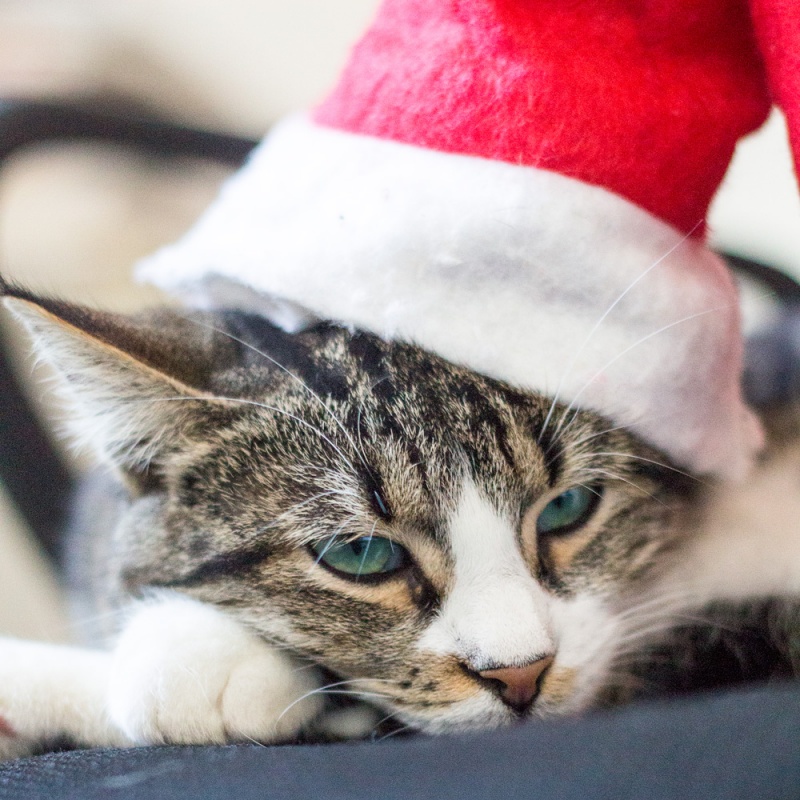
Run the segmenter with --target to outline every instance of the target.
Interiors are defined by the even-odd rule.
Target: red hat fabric
[[[525,389],[547,393],[568,407],[552,424],[561,424],[576,406],[594,409],[635,432],[690,470],[732,478],[744,475],[762,441],[758,424],[742,400],[740,324],[736,289],[724,264],[700,241],[705,212],[739,137],[763,121],[772,97],[783,105],[798,153],[800,4],[787,0],[673,0],[386,0],[330,96],[310,115],[279,124],[188,235],[144,263],[139,275],[196,303],[236,305],[259,311],[291,330],[322,317],[392,338],[414,341],[444,357]]]
[[[746,5],[735,0],[569,0],[473,0],[458,2],[435,0],[388,0],[357,47],[336,88],[315,112],[315,121],[340,129],[435,149],[551,170],[614,191],[685,232],[698,230],[740,137],[763,123],[770,105],[762,67]]]
[[[800,174],[800,4],[795,0],[750,0],[751,12],[761,54],[764,60],[773,102],[781,108],[786,116],[796,172]]]

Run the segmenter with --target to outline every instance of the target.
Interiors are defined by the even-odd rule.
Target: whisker
[[[130,403],[161,402],[183,401],[210,402],[219,401],[253,406],[287,416],[315,433],[332,447],[335,451],[355,474],[356,470],[352,462],[336,444],[325,434],[312,424],[298,416],[278,407],[256,401],[243,398],[235,398],[216,395],[212,397],[205,397],[181,396],[161,398],[148,398],[144,400],[129,399],[123,402]]]
[[[336,540],[337,533],[341,530],[343,526],[340,526],[334,534],[332,534],[330,538],[322,550],[318,555],[314,562],[315,566],[318,566],[330,548],[332,547]]]
[[[306,671],[318,668],[319,664],[311,662],[313,663],[303,664],[293,669],[292,672],[294,673]]]
[[[668,464],[652,459],[628,453],[614,452],[599,452],[596,455],[629,459],[650,463],[673,472],[675,472],[691,479],[705,486],[710,485],[705,481],[697,476]]]
[[[601,497],[602,493],[595,488],[591,486],[582,483],[578,483],[574,485],[585,489],[597,497]]]
[[[596,332],[611,313],[630,291],[653,270],[661,264],[690,238],[703,222],[699,220],[688,233],[687,233],[664,254],[634,279],[620,294],[603,313],[592,328],[573,356],[562,375],[558,385],[538,438],[539,444],[546,430],[560,396],[564,382],[570,375],[578,359]]]
[[[677,591],[669,594],[660,595],[647,600],[628,608],[616,615],[617,619],[624,622],[632,617],[641,618],[642,615],[656,609],[661,617],[666,613],[671,613],[683,608],[692,603],[693,598],[683,591]]]
[[[665,619],[659,624],[653,624],[636,630],[618,640],[617,646],[623,648],[626,644],[635,643],[640,643],[644,640],[649,639],[658,634],[662,634],[675,628],[675,619]]]
[[[391,712],[376,722],[374,726],[372,731],[373,735],[380,726],[386,722],[398,716],[398,712]]]
[[[356,423],[356,433],[358,440],[359,448],[362,453],[364,447],[361,432],[361,422],[363,410],[363,402],[364,404],[363,397],[359,404]]]
[[[290,507],[284,514],[295,511],[323,497],[335,495],[356,496],[354,492],[350,492],[343,490],[330,490],[319,493],[305,500]]]
[[[264,748],[268,748],[268,746],[249,735],[244,733],[240,731],[236,731],[235,735],[243,739],[256,746]]]
[[[334,489],[319,493],[305,500],[291,506],[276,516],[268,523],[254,530],[254,534],[258,535],[277,526],[281,521],[295,513],[299,509],[323,497],[328,496],[337,495],[347,497],[359,497],[356,493],[351,491]]]
[[[661,505],[667,507],[666,503],[656,496],[642,487],[632,481],[627,479],[616,473],[597,467],[590,467],[587,471],[603,475],[613,480],[622,482],[630,486],[642,494],[650,498]]]
[[[373,539],[375,530],[379,520],[376,519],[368,536],[367,546],[365,547],[363,556],[362,557],[357,575],[357,578],[361,576],[366,558],[368,553],[369,548]]]
[[[360,691],[356,690],[340,690],[335,688],[355,683],[367,681],[376,682],[396,683],[396,681],[377,679],[364,679],[354,679],[339,681],[316,688],[305,693],[300,697],[296,699],[285,708],[278,717],[276,722],[279,722],[288,711],[297,704],[308,698],[317,694],[336,695],[344,695],[370,697],[376,697],[387,699],[391,696],[381,693]]]
[[[576,449],[592,440],[616,431],[627,429],[629,426],[625,424],[621,424],[606,428],[600,431],[593,432],[570,442],[570,446],[572,449]],[[552,442],[551,444],[545,452],[548,456],[554,445]]]
[[[122,609],[113,609],[108,611],[94,614],[84,615],[77,617],[70,617],[67,623],[67,627],[80,629],[94,624],[100,622],[118,617],[124,617],[127,613]]]
[[[590,378],[583,385],[573,397],[563,413],[561,420],[565,419],[567,414],[574,409],[579,398],[585,390],[613,364],[628,353],[645,342],[666,331],[679,325],[712,313],[729,308],[731,304],[723,304],[687,316],[663,326],[640,339],[623,350],[607,362]],[[560,422],[556,432],[556,439],[559,437]]]
[[[312,566],[306,573],[306,577],[311,576],[315,567],[317,567],[328,551],[335,543],[338,535],[350,522],[352,520],[358,516],[358,513],[353,513],[345,519],[342,523],[330,536],[322,551],[319,553]],[[299,592],[301,587],[298,587]]]
[[[377,742],[381,742],[396,735],[404,732],[408,730],[414,729],[414,726],[409,724],[389,732],[376,740]]]
[[[370,472],[370,469],[362,453],[342,422],[317,393],[312,390],[302,379],[274,358],[248,342],[239,338],[227,331],[219,329],[214,326],[189,317],[183,317],[187,320],[199,326],[204,327],[237,342],[273,364],[294,380],[314,398],[340,429],[351,444],[364,467]]]

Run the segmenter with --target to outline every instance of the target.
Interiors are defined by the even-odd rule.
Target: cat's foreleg
[[[111,720],[127,738],[138,744],[177,743],[217,743],[252,740],[265,743],[291,739],[312,721],[322,709],[324,696],[316,691],[321,685],[317,669],[268,644],[216,608],[176,594],[168,593],[135,606],[112,654],[107,706]]]
[[[268,644],[213,607],[171,593],[134,606],[113,650],[108,652],[10,639],[0,639],[0,760],[25,756],[62,740],[80,747],[184,743],[206,744],[253,740],[265,743],[292,739],[318,715],[323,705],[318,670]]]
[[[107,694],[111,665],[111,655],[106,652],[5,638],[0,638],[0,760],[22,757],[63,739],[78,746],[124,746],[131,742],[109,718],[107,711]]]

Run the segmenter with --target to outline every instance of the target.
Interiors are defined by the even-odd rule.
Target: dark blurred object
[[[26,396],[9,367],[7,354],[0,341],[0,480],[23,517],[48,555],[55,558],[59,548],[59,534],[64,524],[69,506],[73,479],[41,427]]]
[[[127,111],[115,111],[112,105],[105,107],[99,103],[92,107],[19,100],[0,100],[0,161],[5,159],[19,148],[48,141],[93,140],[128,146],[157,156],[207,158],[235,167],[240,166],[257,143],[253,140],[230,135],[185,127],[171,122],[144,117]]]
[[[744,392],[750,404],[758,409],[764,410],[786,405],[800,399],[800,283],[787,274],[768,266],[739,257],[728,255],[726,259],[736,273],[769,292],[775,300],[777,312],[770,321],[748,337],[746,341],[743,381]]]

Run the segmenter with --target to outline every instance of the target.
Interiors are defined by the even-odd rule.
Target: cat
[[[385,726],[436,733],[493,728],[532,718],[568,714],[631,697],[655,648],[645,646],[653,636],[675,629],[676,614],[710,601],[764,596],[796,579],[747,566],[731,580],[727,561],[752,545],[701,530],[709,489],[656,450],[602,417],[483,376],[415,346],[323,322],[291,335],[256,315],[235,311],[160,310],[130,317],[91,310],[3,285],[6,304],[29,329],[41,358],[53,365],[71,406],[73,436],[96,452],[106,468],[85,489],[70,550],[82,614],[97,622],[92,647],[66,647],[0,639],[0,756],[15,758],[65,738],[77,746],[296,740],[300,737],[355,737]],[[785,541],[765,546],[767,563],[786,562]],[[661,647],[682,643],[677,635],[660,638]]]

